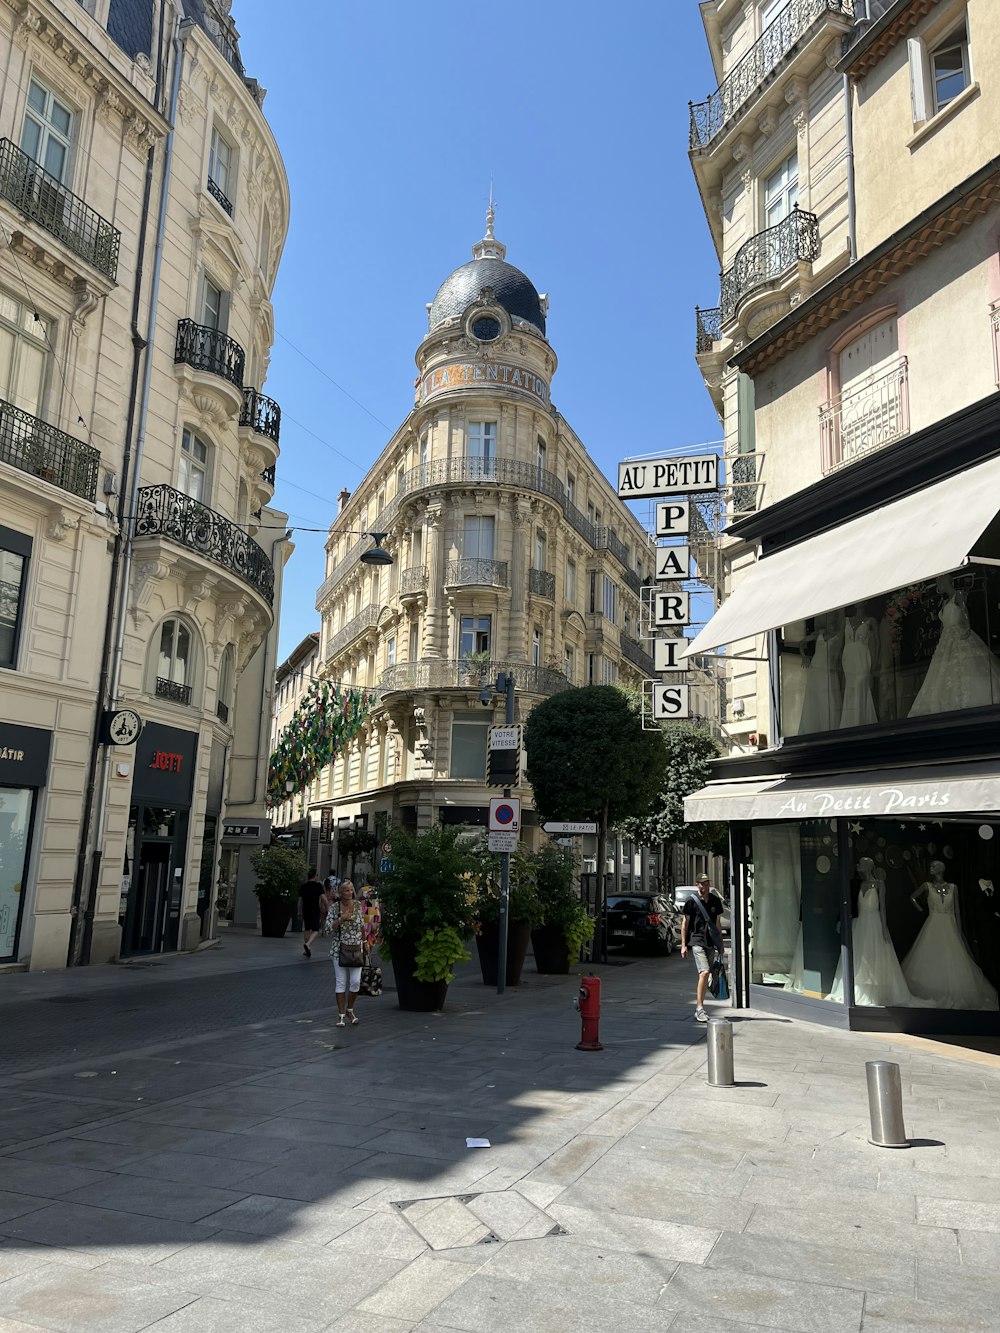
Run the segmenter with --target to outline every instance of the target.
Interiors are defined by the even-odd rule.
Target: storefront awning
[[[757,562],[690,645],[684,656],[697,654],[940,575],[965,563],[1000,508],[1000,460],[999,456]]]
[[[690,822],[721,821],[799,820],[841,817],[863,819],[881,816],[923,816],[930,820],[945,820],[963,814],[1000,812],[1000,761],[923,767],[917,777],[913,770],[880,770],[833,776],[824,779],[783,777],[712,783],[685,799],[685,819]]]

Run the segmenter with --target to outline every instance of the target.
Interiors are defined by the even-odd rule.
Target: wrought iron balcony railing
[[[379,688],[383,692],[411,689],[469,688],[466,683],[469,676],[468,666],[463,661],[437,659],[406,663],[398,663],[386,668],[380,679]],[[563,674],[548,668],[533,666],[524,662],[491,661],[488,670],[479,674],[485,679],[494,678],[501,672],[513,674],[518,692],[546,695],[554,694],[572,687]]]
[[[220,205],[229,216],[233,216],[233,206],[231,202],[217,183],[209,176],[207,179],[207,189],[210,194]]]
[[[250,428],[256,433],[269,439],[277,445],[280,439],[281,408],[276,401],[259,392],[255,387],[244,387],[243,406],[240,413],[239,425]]]
[[[65,491],[91,502],[95,501],[100,457],[98,450],[18,408],[0,398],[0,460],[26,473],[50,482]]]
[[[273,489],[276,482],[276,465],[272,464],[261,471],[260,476],[263,481]]]
[[[730,268],[721,276],[721,308],[723,321],[733,318],[741,305],[751,294],[782,277],[799,262],[813,262],[820,253],[819,222],[815,214],[796,208],[782,221],[752,237],[740,247]]]
[[[711,351],[714,343],[720,339],[720,331],[722,312],[721,307],[703,309],[696,306],[696,354],[700,355]]]
[[[116,280],[121,236],[118,230],[7,139],[0,140],[0,195],[59,240],[69,249],[112,281]]]
[[[206,25],[203,29],[230,65],[240,77],[245,77],[245,70],[239,52],[237,37],[230,31],[221,28],[217,31],[213,31]]]
[[[445,584],[449,586],[482,586],[504,588],[509,587],[508,562],[485,558],[461,558],[446,562],[445,577]]]
[[[821,465],[824,474],[850,463],[909,434],[908,366],[906,357],[900,357],[892,366],[854,386],[820,410],[821,446]]]
[[[627,569],[629,565],[629,555],[627,545],[620,540],[612,529],[606,526],[596,528],[596,535],[594,543],[596,549],[608,549]]]
[[[428,578],[428,571],[426,566],[421,565],[407,568],[401,573],[398,592],[400,597],[421,593],[426,589]]]
[[[178,322],[174,359],[175,363],[184,363],[196,370],[216,375],[242,390],[245,364],[245,352],[238,343],[220,330],[198,324],[190,319],[183,319]]]
[[[652,676],[654,671],[654,659],[638,642],[623,632],[620,636],[620,648],[623,657],[638,667],[648,676]]]
[[[565,517],[570,526],[582,536],[594,547],[596,539],[594,523],[568,500],[564,506]]]
[[[253,588],[271,605],[274,592],[274,571],[271,562],[261,547],[241,529],[224,517],[196,500],[169,486],[157,485],[139,488],[134,530],[136,539],[162,537],[193,551],[237,576]]]
[[[378,617],[379,607],[373,603],[364,608],[341,628],[331,639],[328,656],[334,657],[359,638],[368,629],[375,625]]]
[[[529,593],[554,600],[556,591],[555,577],[554,573],[539,569],[531,568],[529,572]]]
[[[828,13],[850,18],[854,15],[854,0],[789,0],[788,4],[766,27],[759,38],[709,98],[698,104],[690,103],[689,147],[695,150],[707,148],[730,120],[749,104],[801,39]]]
[[[750,453],[731,455],[725,459],[729,508],[733,514],[755,513],[758,508],[761,480],[760,474],[764,454]]]
[[[166,678],[157,677],[155,684],[155,696],[161,698],[184,705],[190,705],[192,700],[192,686],[172,681]]]

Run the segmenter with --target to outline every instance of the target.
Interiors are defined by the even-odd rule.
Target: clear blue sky
[[[491,171],[495,179],[498,236],[508,247],[508,258],[551,298],[548,335],[559,358],[552,399],[609,478],[626,455],[719,439],[720,427],[694,360],[694,306],[718,304],[718,266],[687,157],[688,99],[703,99],[715,85],[696,0],[513,0],[485,7],[455,0],[299,0],[277,8],[271,0],[233,0],[245,66],[268,90],[265,107],[289,175],[293,217],[274,296],[277,335],[266,389],[284,411],[275,501],[296,527],[328,528],[340,487],[354,489],[411,408],[415,350],[426,331],[426,304],[482,234]],[[298,531],[285,582],[279,660],[318,624],[314,594],[323,577],[323,534]]]

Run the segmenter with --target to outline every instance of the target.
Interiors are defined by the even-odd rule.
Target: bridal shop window
[[[972,567],[786,626],[778,636],[782,731],[787,738],[1000,704],[1000,569]]]

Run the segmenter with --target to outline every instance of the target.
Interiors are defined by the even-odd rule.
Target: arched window
[[[229,723],[233,700],[233,691],[235,670],[234,665],[234,649],[232,643],[226,647],[222,657],[219,669],[217,696],[217,715],[224,724]]]
[[[155,696],[188,706],[192,702],[194,667],[194,637],[188,624],[179,617],[171,617],[161,624],[155,664],[155,681],[154,692]]]

